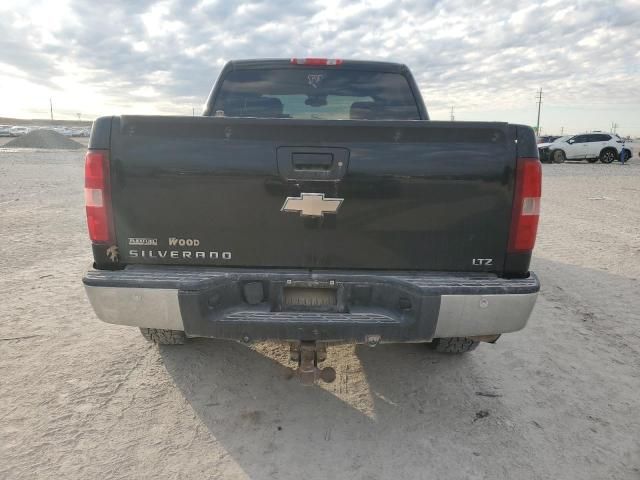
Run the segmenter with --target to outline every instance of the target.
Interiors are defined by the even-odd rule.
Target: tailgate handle
[[[330,153],[292,153],[291,157],[294,170],[315,170],[326,171],[331,169],[334,161],[334,156]]]
[[[297,146],[281,146],[277,148],[277,166],[279,175],[286,180],[297,181],[339,181],[346,175],[349,162],[349,150],[342,147],[322,147],[299,145]]]

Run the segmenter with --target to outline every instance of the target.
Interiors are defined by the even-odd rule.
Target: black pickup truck
[[[538,226],[542,173],[533,130],[526,126],[494,122],[452,122],[430,121],[418,88],[408,68],[402,64],[310,58],[304,59],[230,61],[223,69],[200,117],[158,116],[100,117],[93,125],[85,166],[86,208],[94,259],[93,267],[82,279],[96,315],[105,322],[140,327],[145,337],[158,343],[183,343],[187,337],[205,337],[249,342],[267,340],[289,341],[292,356],[309,382],[322,375],[317,365],[325,356],[328,343],[426,342],[442,352],[464,352],[525,326],[536,300],[540,282],[528,269]]]

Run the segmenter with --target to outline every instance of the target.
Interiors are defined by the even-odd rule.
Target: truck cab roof
[[[225,69],[238,70],[238,69],[271,68],[288,68],[313,67],[321,68],[330,67],[345,69],[398,73],[409,70],[405,64],[390,62],[334,59],[302,58],[295,57],[293,58],[271,59],[251,59],[231,60],[225,65]],[[320,61],[324,60],[331,61],[338,61],[338,64],[324,63],[304,63],[309,60]]]

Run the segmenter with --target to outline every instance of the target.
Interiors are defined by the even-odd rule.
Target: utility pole
[[[561,130],[561,136],[563,136],[564,127],[562,125]]]
[[[543,92],[541,87],[540,89],[537,93],[537,97],[536,95],[538,106],[537,122],[536,129],[536,134],[539,135],[540,129],[540,117],[542,100]]]
[[[192,116],[196,117],[195,116],[195,107],[192,107]]]
[[[53,112],[52,103],[52,99],[50,96],[50,111],[51,121],[53,121]]]
[[[454,107],[452,106],[451,108],[450,121],[455,121],[454,111]]]

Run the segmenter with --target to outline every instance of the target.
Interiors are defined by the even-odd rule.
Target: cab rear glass
[[[210,115],[224,117],[280,118],[332,120],[420,120],[418,107],[407,78],[403,74],[333,68],[329,69],[307,68],[298,68],[234,70],[226,74]]]

